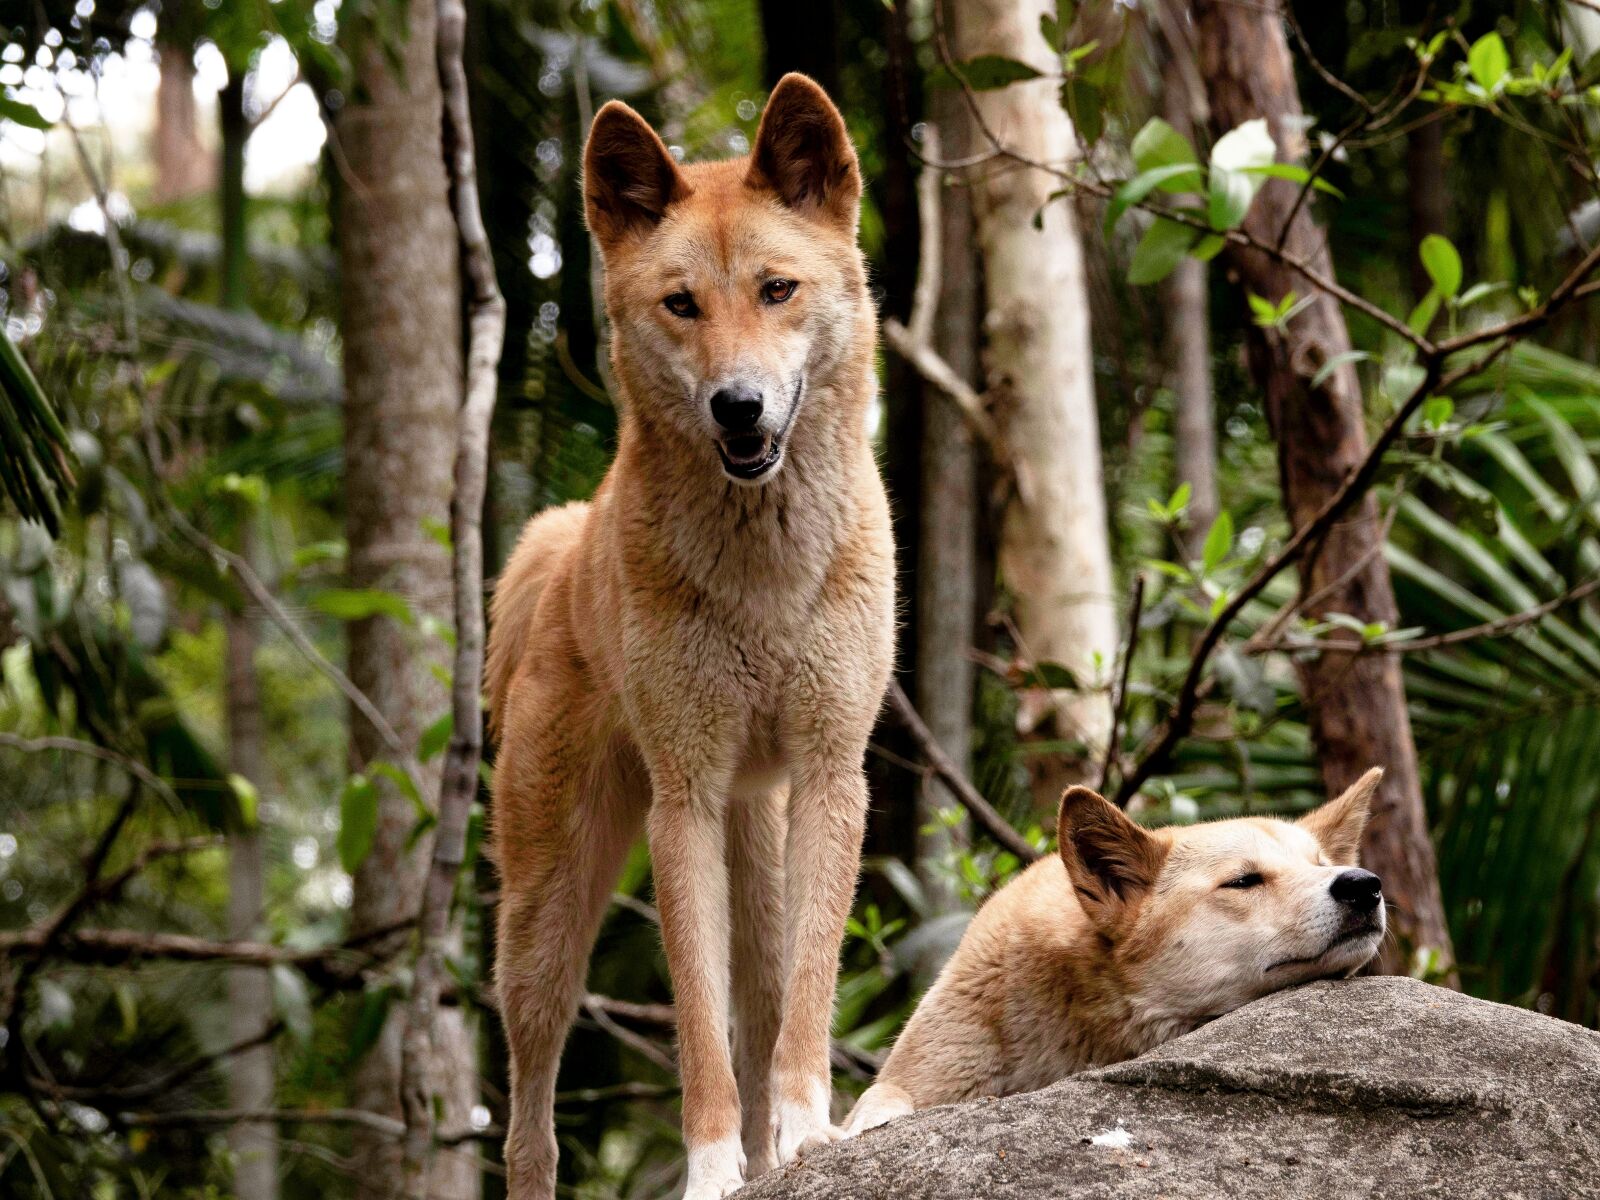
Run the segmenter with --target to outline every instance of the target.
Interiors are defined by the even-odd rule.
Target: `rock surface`
[[[925,1111],[820,1151],[739,1191],[739,1200],[1006,1200],[1013,1197],[1127,1198],[1484,1197],[1512,1200],[1600,1197],[1600,1033],[1515,1008],[1477,1000],[1409,979],[1366,978],[1313,984],[1261,1000],[1134,1060],[1079,1075],[1039,1092]]]

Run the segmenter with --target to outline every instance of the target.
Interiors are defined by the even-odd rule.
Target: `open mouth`
[[[716,444],[724,469],[729,475],[742,480],[753,480],[759,478],[775,467],[782,455],[782,440],[776,435],[749,434],[735,436],[720,440]]]

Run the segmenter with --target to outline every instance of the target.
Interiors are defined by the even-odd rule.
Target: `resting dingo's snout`
[[[699,447],[703,465],[741,483],[765,483],[783,466],[792,438],[805,436],[809,407],[840,403],[828,383],[859,340],[864,279],[854,241],[861,185],[857,161],[842,120],[814,83],[798,78],[772,94],[749,160],[686,171],[638,114],[614,101],[597,114],[585,159],[587,217],[605,258],[607,309],[614,327],[618,370],[630,380],[629,398],[659,444],[682,437]],[[808,381],[825,381],[811,395]]]

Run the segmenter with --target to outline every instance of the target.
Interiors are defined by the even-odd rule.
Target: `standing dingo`
[[[867,799],[862,758],[892,664],[894,560],[886,501],[868,438],[868,409],[875,393],[876,322],[856,237],[861,176],[842,118],[822,90],[805,76],[787,75],[772,93],[749,158],[681,167],[637,113],[614,101],[596,115],[583,162],[587,219],[601,252],[621,420],[618,455],[592,501],[544,513],[529,522],[495,590],[486,675],[492,727],[498,735],[493,822],[499,875],[497,992],[512,1056],[507,1162],[512,1200],[551,1200],[557,1163],[552,1108],[558,1059],[581,992],[587,959],[627,849],[646,827],[678,1021],[689,1200],[721,1197],[811,1144],[839,1136],[830,1123],[829,1033],[839,949],[856,882]]]

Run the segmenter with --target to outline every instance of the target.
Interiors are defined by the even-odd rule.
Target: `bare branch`
[[[1041,855],[972,785],[939,744],[897,681],[891,681],[887,695],[891,711],[911,736],[930,769],[946,786],[957,800],[969,813],[1000,845],[1026,863],[1037,861]]]
[[[942,275],[940,224],[940,190],[943,185],[943,166],[938,162],[940,145],[937,127],[929,125],[924,134],[925,164],[917,183],[919,221],[921,232],[918,271],[909,323],[903,325],[891,316],[882,322],[883,338],[927,381],[950,396],[976,436],[986,445],[998,466],[1010,470],[1010,456],[982,396],[947,363],[934,347],[932,338]]]
[[[460,411],[452,507],[452,539],[456,641],[452,693],[453,730],[442,774],[436,833],[418,919],[421,939],[402,1044],[401,1097],[406,1129],[403,1152],[404,1187],[411,1200],[427,1200],[427,1158],[432,1141],[434,1108],[427,1079],[456,882],[462,868],[471,805],[477,791],[482,747],[482,671],[485,634],[481,521],[486,486],[489,431],[495,404],[506,316],[480,207],[466,72],[463,61],[467,15],[463,0],[437,0],[437,52],[451,200],[458,232],[468,311],[468,336],[463,403]]]
[[[1137,642],[1140,621],[1142,614],[1146,581],[1141,572],[1135,578],[1131,596],[1119,674],[1111,699],[1112,721],[1098,787],[1103,794],[1107,787],[1110,775],[1117,760],[1132,663]]]
[[[26,753],[57,751],[90,757],[116,765],[149,787],[176,808],[181,808],[181,802],[169,783],[136,759],[119,751],[91,742],[64,736],[50,736],[29,738],[7,732],[0,732],[0,746]]]

